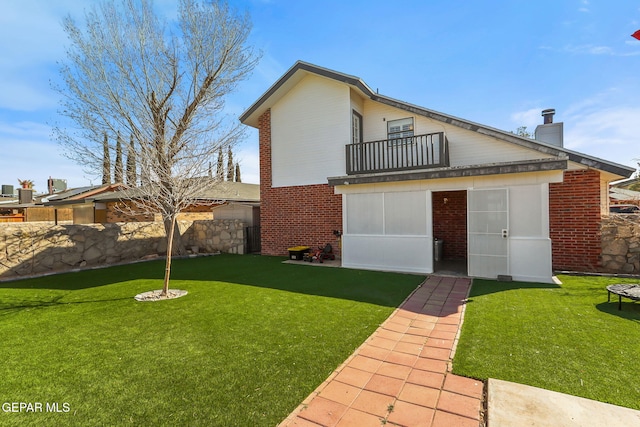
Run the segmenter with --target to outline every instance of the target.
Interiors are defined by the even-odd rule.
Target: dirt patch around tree
[[[136,301],[143,302],[150,302],[166,300],[179,298],[188,294],[186,290],[173,289],[169,289],[166,295],[161,295],[163,290],[158,290],[150,291],[139,294],[134,297]]]

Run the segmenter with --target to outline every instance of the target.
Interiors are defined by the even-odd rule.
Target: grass
[[[174,300],[151,303],[135,302],[133,295],[162,287],[163,262],[152,262],[4,283],[0,283],[0,401],[43,404],[42,412],[0,412],[0,425],[150,425],[269,426],[281,421],[360,345],[422,280],[422,276],[281,264],[282,258],[252,256],[224,255],[174,261],[171,288],[188,289],[189,295]],[[46,404],[58,403],[59,412],[46,412]]]
[[[633,280],[597,277],[561,276],[562,285],[499,282],[484,280],[474,280],[459,343],[453,365],[455,373],[480,379],[495,378],[538,387],[640,410],[640,383],[637,378],[640,355],[640,304],[623,299],[622,311],[618,311],[618,299],[612,295],[612,302],[607,303],[606,285],[616,283],[633,283]]]

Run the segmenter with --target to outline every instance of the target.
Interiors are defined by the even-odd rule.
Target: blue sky
[[[299,59],[359,77],[380,94],[511,132],[524,125],[531,131],[542,121],[540,111],[547,108],[556,108],[555,122],[564,121],[565,147],[633,167],[640,156],[640,42],[629,35],[640,28],[640,4],[630,0],[605,1],[601,0],[490,0],[479,2],[443,0],[377,2],[373,1],[231,0],[230,5],[249,12],[253,22],[252,43],[264,54],[252,77],[240,85],[239,90],[227,103],[228,113],[240,115]],[[45,191],[47,177],[67,179],[71,188],[99,182],[65,157],[51,137],[51,125],[63,119],[57,114],[58,96],[49,86],[59,78],[57,61],[64,60],[66,39],[60,23],[67,13],[80,20],[89,1],[67,0],[4,0],[0,22],[0,184],[18,185],[17,179],[34,179],[37,191]],[[243,181],[258,183],[258,155],[257,132],[251,130],[234,155],[240,160]],[[175,1],[156,0],[157,9],[169,16],[175,16]]]

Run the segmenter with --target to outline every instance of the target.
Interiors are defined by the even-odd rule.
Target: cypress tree
[[[216,177],[219,181],[224,179],[224,169],[223,156],[222,147],[220,147],[219,150],[217,162]]]
[[[229,147],[228,150],[227,171],[227,181],[232,182],[234,181],[234,168],[233,157],[231,147]]]
[[[241,182],[241,176],[239,163],[236,163],[235,172],[235,182]]]
[[[122,148],[122,143],[120,134],[118,131],[116,142],[116,157],[115,162],[114,179],[115,183],[123,183],[123,171]]]
[[[107,134],[105,132],[103,143],[103,160],[102,183],[103,185],[110,184],[111,180],[111,174],[110,157]]]
[[[136,171],[136,165],[135,144],[134,140],[133,135],[131,135],[129,145],[127,150],[126,169],[126,181],[127,185],[132,186],[136,185],[137,172]]]

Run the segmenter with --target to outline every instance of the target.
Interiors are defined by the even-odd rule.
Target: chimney
[[[553,123],[553,117],[555,113],[555,109],[546,109],[541,112],[544,119],[543,124],[537,126],[534,133],[535,139],[541,142],[557,146],[558,147],[563,147],[563,122]]]
[[[552,124],[553,122],[553,117],[555,113],[555,109],[546,109],[542,111],[542,115],[544,119],[544,124]]]

